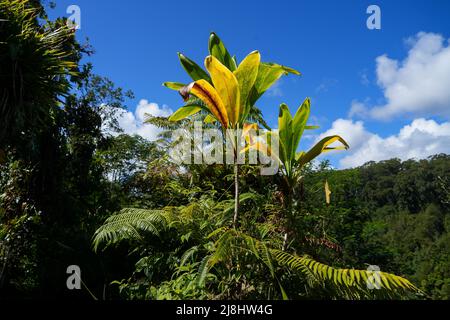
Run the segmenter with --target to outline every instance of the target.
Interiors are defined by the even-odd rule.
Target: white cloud
[[[151,103],[147,100],[141,99],[134,113],[129,111],[119,111],[118,120],[119,125],[124,131],[124,133],[132,135],[136,134],[141,136],[151,141],[156,140],[157,136],[162,131],[158,127],[148,124],[143,124],[146,118],[146,114],[154,116],[159,116],[166,117],[172,114],[172,110],[168,106],[164,105],[161,107],[155,103]]]
[[[450,153],[450,122],[438,123],[433,120],[427,120],[423,118],[419,118],[400,129],[398,134],[383,138],[376,134],[368,131],[364,126],[364,122],[344,119],[335,120],[330,129],[320,135],[317,140],[329,135],[338,134],[342,136],[350,145],[350,149],[346,151],[342,151],[345,156],[339,160],[340,167],[345,168],[358,166],[370,161],[377,161],[395,158],[399,158],[403,160],[413,158],[422,159],[434,154],[443,153]]]
[[[361,118],[366,118],[368,114],[368,110],[366,106],[366,102],[361,102],[357,100],[353,100],[351,104],[351,106],[348,116],[351,117],[357,116]]]
[[[450,46],[448,41],[438,34],[421,32],[406,41],[410,48],[407,56],[402,62],[383,55],[376,58],[376,72],[378,85],[382,88],[386,103],[369,109],[366,103],[355,103],[349,114],[356,115],[368,115],[376,119],[385,120],[399,115],[426,116],[439,116],[450,117]]]

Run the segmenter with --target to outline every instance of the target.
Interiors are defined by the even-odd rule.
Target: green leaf
[[[333,150],[340,150],[347,149],[350,147],[344,139],[337,135],[332,135],[334,136],[329,136],[324,138],[320,141],[313,147],[307,152],[301,156],[298,160],[299,165],[302,166],[312,160],[318,156],[322,153]],[[344,146],[338,147],[327,147],[338,140]]]
[[[202,107],[193,105],[194,106],[185,106],[180,108],[176,111],[169,117],[169,121],[178,121],[182,120],[199,112],[202,110]]]
[[[249,102],[251,105],[255,104],[258,99],[283,75],[293,74],[300,75],[298,71],[284,66],[272,63],[261,63],[259,67],[258,75],[255,83],[254,90],[252,90],[252,94]]]
[[[258,70],[260,63],[260,55],[258,51],[253,51],[242,61],[234,73],[238,81],[240,92],[240,109],[241,121],[245,120],[249,110],[248,98],[256,80],[258,74]]]
[[[178,53],[178,56],[181,64],[185,70],[194,81],[198,80],[203,79],[211,83],[211,79],[209,75],[197,64],[193,61],[187,57],[180,53]]]
[[[293,119],[292,124],[292,129],[293,133],[291,151],[292,154],[295,155],[297,149],[301,138],[305,129],[306,123],[309,117],[310,113],[310,100],[308,97],[299,108],[296,113]]]
[[[170,89],[178,91],[182,89],[182,88],[186,86],[187,85],[177,82],[164,82],[163,85],[164,86]]]
[[[292,148],[292,117],[288,107],[286,104],[281,104],[280,107],[278,121],[279,138],[280,152],[280,157],[283,162],[289,166],[286,162],[290,162],[289,161],[291,155],[290,152]],[[290,168],[285,168],[288,170]]]
[[[211,115],[209,114],[205,117],[204,122],[204,123],[211,124],[209,123],[213,123],[217,121],[218,120]]]
[[[203,258],[199,266],[198,273],[197,281],[197,285],[198,285],[202,287],[204,286],[206,277],[208,275],[210,267],[210,260],[211,256],[208,255]]]
[[[208,47],[209,51],[210,54],[216,58],[231,71],[235,71],[236,69],[236,61],[232,58],[221,39],[213,32],[210,35]]]

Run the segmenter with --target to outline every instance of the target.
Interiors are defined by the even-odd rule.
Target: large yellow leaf
[[[205,60],[205,66],[209,72],[215,89],[220,97],[226,109],[229,121],[234,126],[238,122],[239,118],[239,114],[240,94],[238,82],[235,75],[216,58],[213,56],[208,56]]]
[[[209,110],[220,123],[226,128],[228,127],[229,118],[223,102],[215,88],[207,81],[202,79],[195,82],[191,84],[189,92],[197,97],[203,101],[207,105]]]

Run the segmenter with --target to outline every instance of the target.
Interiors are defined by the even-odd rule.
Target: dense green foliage
[[[449,155],[437,155],[427,160],[416,161],[410,160],[404,162],[394,159],[377,163],[369,163],[359,168],[337,171],[324,167],[317,172],[310,172],[305,180],[305,200],[308,211],[312,213],[311,224],[316,225],[316,217],[320,215],[324,225],[312,235],[339,245],[339,254],[335,257],[343,264],[352,264],[371,263],[400,274],[405,275],[432,297],[438,299],[450,299],[449,279],[450,271],[449,207],[450,159]],[[332,189],[332,201],[330,206],[316,206],[323,202],[322,185],[324,178],[328,180]]]
[[[337,136],[325,138],[309,151],[296,152],[303,130],[314,128],[307,126],[310,107],[308,98],[293,117],[285,104],[281,106],[279,124],[282,143],[281,170],[275,176],[261,176],[258,167],[242,163],[238,171],[231,165],[177,165],[169,161],[167,150],[174,144],[168,131],[163,132],[158,142],[150,142],[140,137],[122,134],[115,118],[132,94],[116,87],[109,79],[93,74],[91,64],[83,64],[81,58],[93,54],[88,45],[79,45],[63,19],[49,22],[39,1],[0,0],[0,272],[0,298],[68,297],[106,299],[303,299],[450,298],[449,220],[450,192],[450,156],[442,155],[419,161],[390,160],[347,170],[332,170],[325,160],[315,166],[309,162],[324,151],[332,150],[330,142],[339,141],[347,148],[346,141]],[[282,75],[297,71],[280,65],[259,62],[254,51],[249,56],[248,65],[231,56],[217,35],[212,34],[208,46],[217,70],[227,75],[231,69],[237,72],[239,90],[246,93],[244,116],[236,116],[232,125],[241,126],[246,121],[268,128],[254,102]],[[190,129],[194,119],[204,120],[212,128],[220,125],[207,119],[207,104],[197,100],[198,106],[187,106],[175,123],[163,118],[149,117],[148,122],[166,130],[178,128]],[[71,291],[66,288],[66,268],[73,264],[81,266],[83,289]],[[192,60],[180,54],[181,64],[195,81],[215,81]],[[366,270],[369,264],[381,268],[379,290],[366,286],[374,274]],[[331,190],[330,204],[326,199],[324,188],[325,180]],[[252,68],[250,80],[239,72]],[[183,89],[181,84],[165,83],[173,89]],[[33,73],[29,72],[31,64],[36,66]]]

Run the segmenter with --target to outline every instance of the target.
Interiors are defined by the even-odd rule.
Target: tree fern
[[[275,264],[288,268],[289,271],[295,272],[299,272],[304,276],[311,287],[321,287],[329,291],[337,298],[365,299],[370,298],[391,297],[401,297],[409,293],[422,294],[422,292],[409,281],[402,277],[390,273],[364,270],[346,269],[335,268],[317,261],[307,256],[300,257],[280,250],[269,247],[267,243],[259,240],[249,235],[234,229],[222,229],[216,233],[222,232],[215,244],[216,249],[212,257],[213,264],[230,259],[233,254],[232,250],[237,248],[247,252],[252,252],[268,269],[273,278],[277,280],[275,272]],[[369,283],[379,287],[377,288],[369,289]]]
[[[121,212],[108,218],[105,222],[94,234],[93,245],[95,251],[97,251],[99,245],[115,243],[119,241],[127,239],[141,241],[142,237],[141,232],[144,232],[158,236],[161,230],[167,227],[170,213],[164,210],[152,210],[128,208],[120,211]]]

